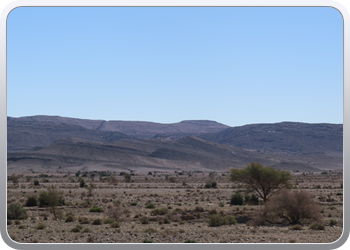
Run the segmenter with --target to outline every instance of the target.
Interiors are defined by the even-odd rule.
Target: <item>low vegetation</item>
[[[134,242],[165,243],[169,242],[186,243],[227,243],[274,242],[278,243],[301,242],[333,242],[342,234],[343,200],[343,190],[341,189],[342,175],[335,173],[308,175],[301,173],[291,175],[294,179],[287,178],[289,183],[282,184],[266,195],[266,200],[242,179],[233,181],[231,172],[194,172],[179,171],[172,173],[153,170],[151,176],[147,170],[143,175],[133,171],[130,182],[126,181],[125,174],[107,172],[86,172],[82,170],[74,174],[55,174],[42,173],[28,178],[24,175],[18,175],[17,184],[10,183],[8,187],[7,214],[7,226],[10,237],[22,242],[48,242],[115,243]],[[260,175],[267,167],[253,165]],[[81,178],[84,178],[84,187],[80,187]],[[38,180],[41,184],[35,186],[33,180]],[[169,180],[174,176],[175,182]],[[277,173],[276,178],[281,176]]]

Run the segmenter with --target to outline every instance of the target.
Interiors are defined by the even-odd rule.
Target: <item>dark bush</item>
[[[259,198],[254,194],[250,195],[252,196],[249,195],[245,196],[245,204],[254,205],[259,205]]]
[[[230,204],[233,205],[243,205],[243,196],[238,192],[234,193],[231,197]]]
[[[26,203],[25,204],[26,207],[30,207],[37,206],[37,198],[34,196],[29,196],[27,199]]]
[[[204,209],[201,207],[197,206],[194,211],[197,212],[204,212]]]
[[[36,186],[40,185],[38,180],[35,180],[34,183],[35,187]]]
[[[217,182],[215,181],[209,181],[211,182],[207,182],[204,187],[207,188],[216,188],[217,186]]]
[[[27,214],[26,210],[23,208],[18,204],[14,203],[15,204],[10,204],[7,210],[7,219],[17,219],[21,220],[22,219],[26,219],[28,217]]]
[[[102,225],[102,220],[100,218],[96,218],[98,219],[93,220],[92,225]]]
[[[193,240],[185,240],[184,244],[185,243],[197,243],[197,241]]]

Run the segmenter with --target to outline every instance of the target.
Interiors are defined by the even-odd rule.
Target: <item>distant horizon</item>
[[[39,114],[41,115],[32,115],[16,117],[7,115],[7,117],[18,119],[18,118],[35,117],[41,116],[46,117],[56,117],[72,119],[86,120],[99,121],[108,121],[106,122],[112,121],[133,122],[145,122],[149,123],[168,124],[174,124],[182,122],[193,121],[203,121],[214,122],[231,127],[236,127],[248,125],[261,124],[269,124],[288,123],[294,123],[315,124],[326,124],[343,125],[343,123],[318,122],[312,122],[294,121],[288,120],[272,122],[262,122],[250,123],[238,125],[231,126],[231,125],[223,123],[219,121],[207,119],[186,119],[173,122],[161,122],[146,120],[131,120],[111,119],[107,120],[105,119],[83,118],[77,117],[73,117],[57,115],[45,115]]]

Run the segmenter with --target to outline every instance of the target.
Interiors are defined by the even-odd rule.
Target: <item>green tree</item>
[[[49,187],[48,186],[47,191],[42,191],[39,196],[39,205],[40,207],[47,206],[53,214],[55,219],[57,219],[57,214],[58,216],[57,210],[57,206],[62,205],[64,205],[64,195],[63,191],[60,191],[58,190],[54,187]]]
[[[292,180],[292,176],[290,172],[286,171],[280,171],[275,169],[271,167],[266,167],[258,163],[253,162],[242,169],[231,169],[229,179],[234,182],[239,182],[245,184],[249,191],[253,191],[266,202],[267,200],[281,188],[289,188],[292,186],[290,182]]]

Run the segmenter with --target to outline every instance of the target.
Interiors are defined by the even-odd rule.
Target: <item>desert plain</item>
[[[200,171],[196,172],[176,171],[115,172],[103,171],[71,173],[59,169],[46,173],[17,174],[16,183],[9,176],[7,192],[7,204],[18,203],[27,211],[27,218],[20,220],[8,220],[8,233],[11,239],[20,243],[331,243],[339,240],[343,230],[343,171],[332,170],[312,173],[298,172],[293,173],[293,191],[303,190],[313,194],[315,202],[321,205],[322,221],[316,225],[306,224],[296,226],[287,224],[273,224],[257,225],[253,223],[264,207],[262,200],[257,205],[246,202],[242,205],[231,205],[230,201],[232,194],[238,191],[245,195],[246,190],[243,185],[229,181],[227,172]],[[50,186],[63,194],[64,204],[56,206],[56,219],[50,207],[26,206],[28,197],[39,197],[40,193],[47,191]],[[209,217],[215,214],[222,216],[229,215],[235,217],[235,223],[230,225],[211,225]],[[206,187],[206,183],[216,182],[216,187]]]

